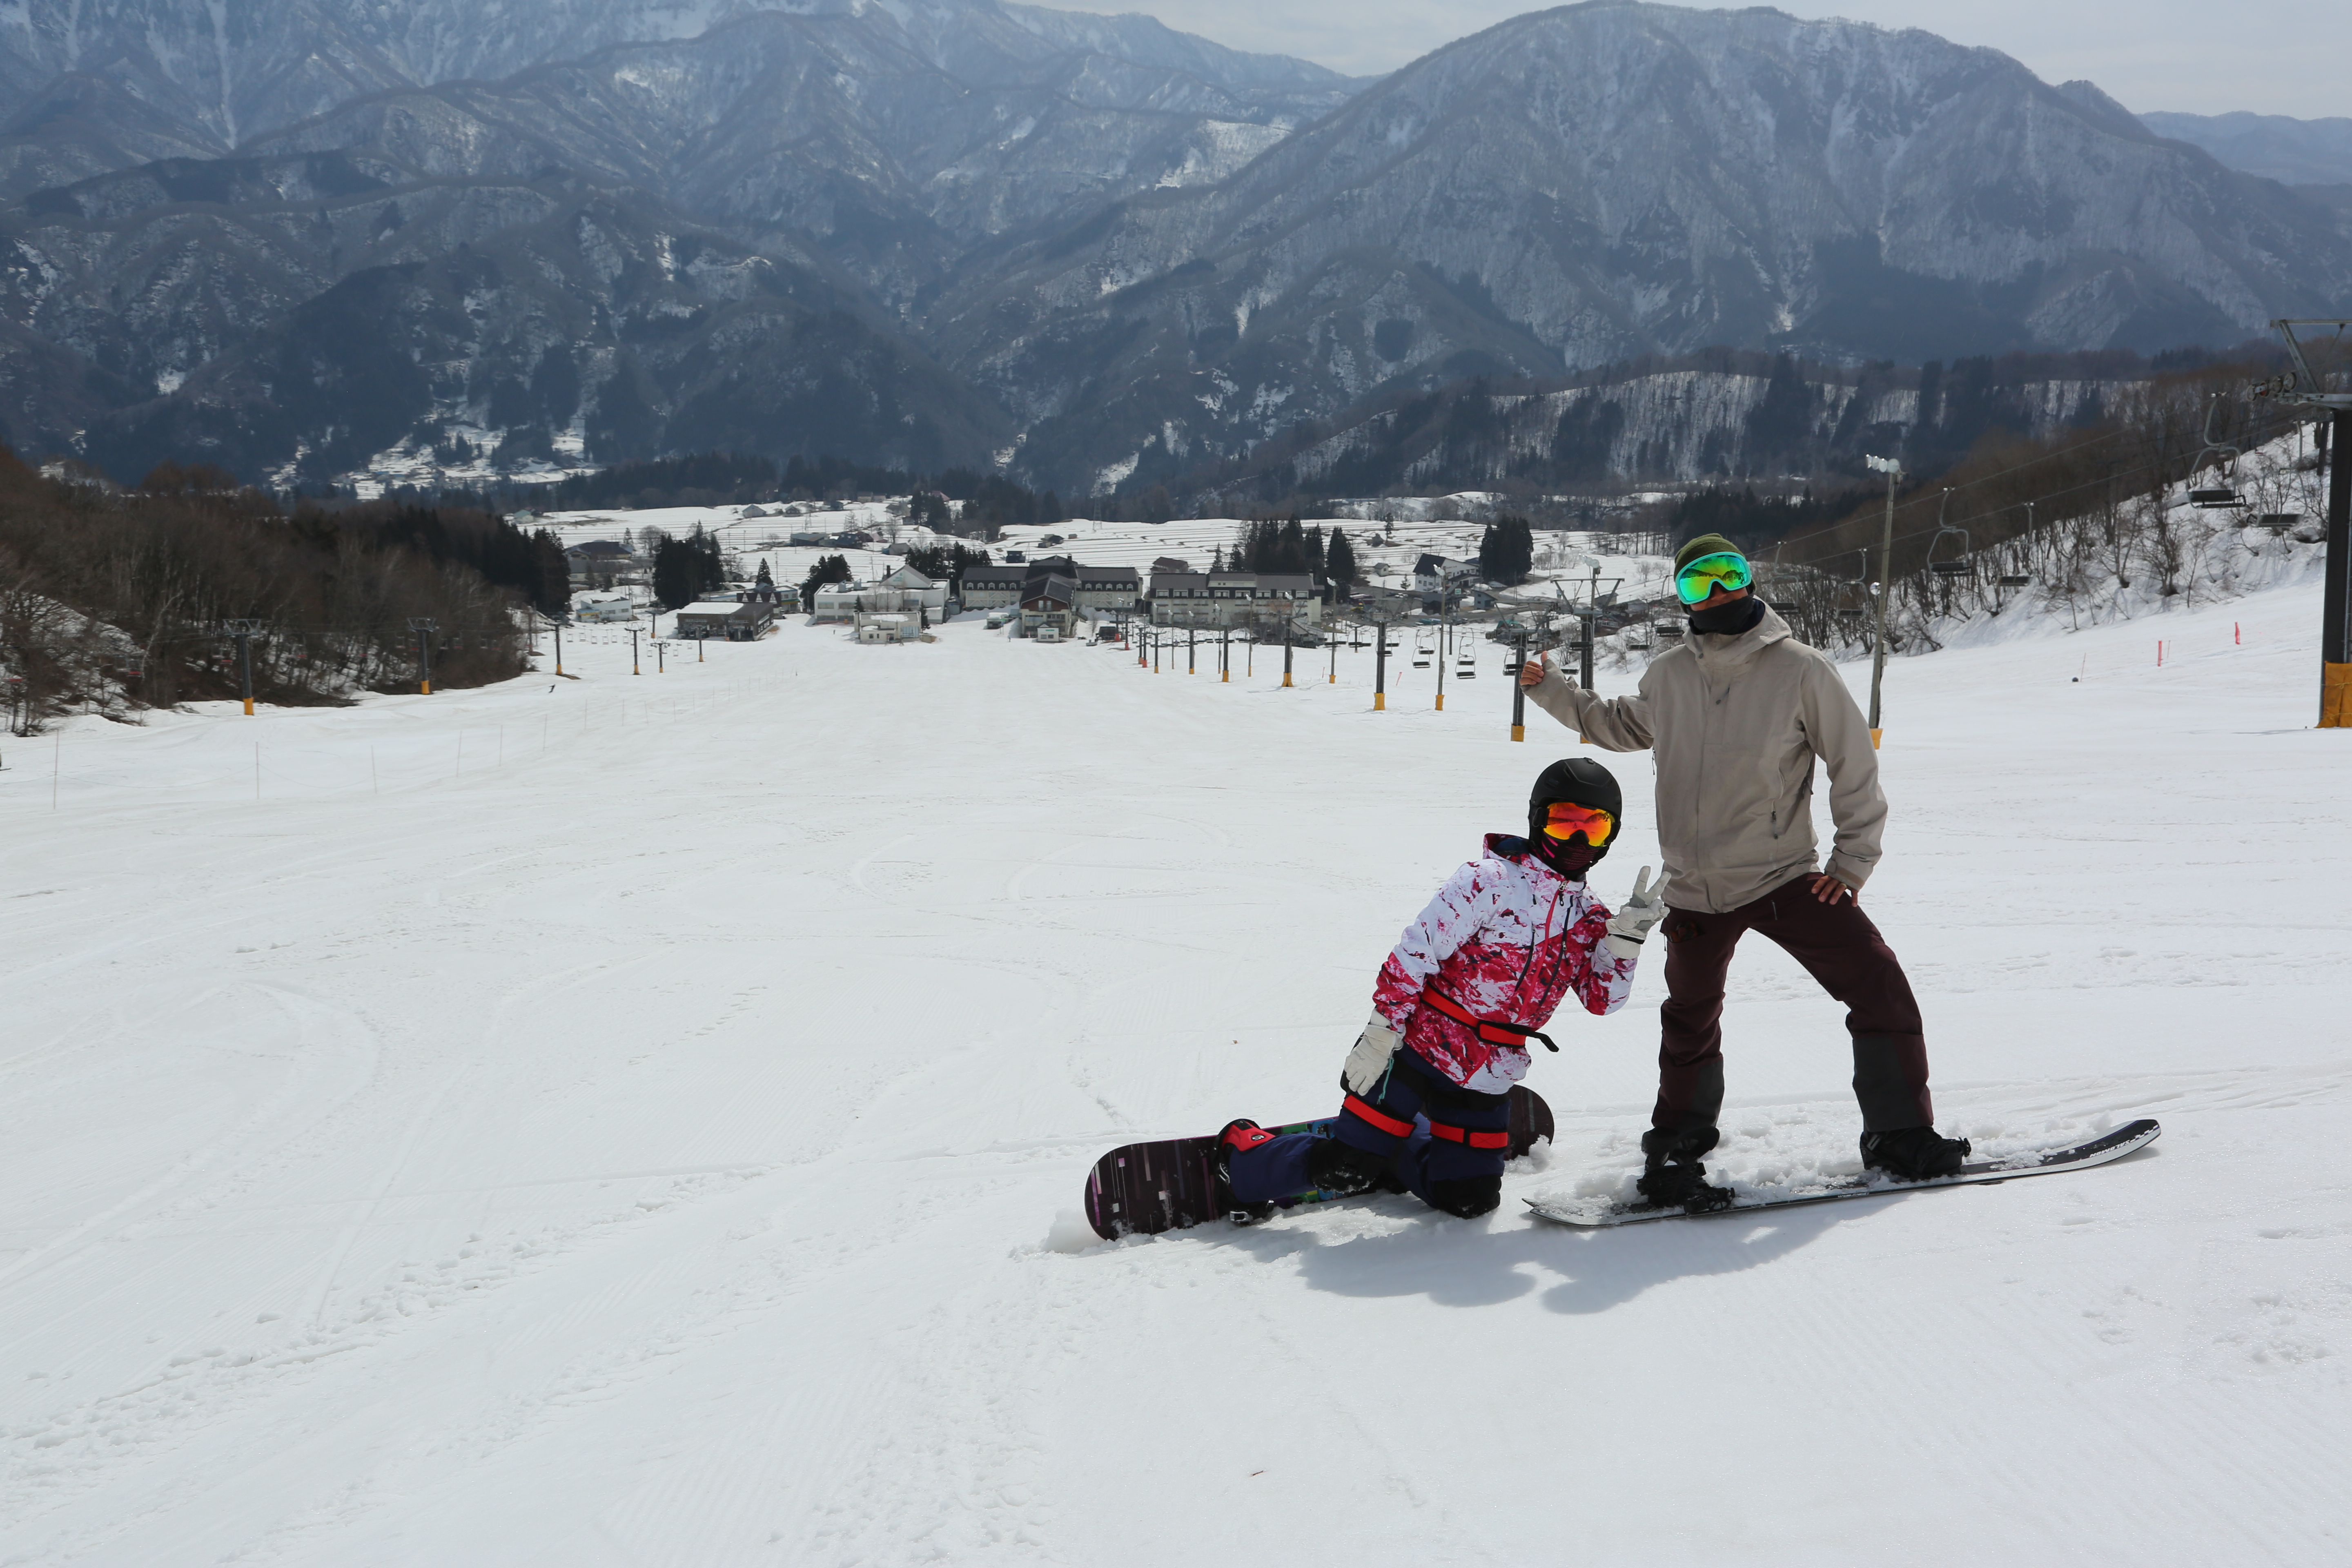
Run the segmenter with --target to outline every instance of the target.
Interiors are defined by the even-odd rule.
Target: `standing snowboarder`
[[[1551,1041],[1539,1032],[1566,996],[1574,994],[1592,1015],[1609,1015],[1624,1005],[1643,939],[1664,910],[1644,867],[1622,910],[1613,915],[1586,888],[1585,874],[1617,836],[1622,796],[1610,772],[1593,760],[1570,759],[1550,764],[1531,791],[1527,837],[1489,834],[1483,856],[1457,869],[1398,942],[1375,981],[1373,1013],[1342,1068],[1343,1107],[1329,1133],[1270,1134],[1247,1119],[1222,1129],[1212,1162],[1219,1209],[1239,1224],[1271,1216],[1276,1200],[1316,1190],[1340,1196],[1388,1183],[1451,1215],[1471,1218],[1496,1207],[1508,1142],[1508,1091],[1528,1068],[1528,1037]]]
[[[1970,1145],[1935,1133],[1921,1014],[1896,957],[1858,904],[1858,893],[1879,860],[1886,810],[1871,736],[1859,709],[1828,658],[1792,637],[1789,626],[1753,594],[1749,563],[1729,540],[1710,533],[1690,541],[1675,555],[1677,597],[1689,614],[1690,637],[1651,664],[1635,696],[1603,700],[1570,682],[1545,659],[1528,661],[1519,679],[1538,705],[1602,749],[1654,751],[1657,826],[1664,869],[1667,999],[1662,1009],[1661,1080],[1638,1188],[1653,1202],[1703,1211],[1727,1205],[1731,1190],[1706,1184],[1701,1157],[1717,1145],[1724,1085],[1720,1025],[1727,965],[1741,934],[1753,928],[1785,948],[1848,1012],[1864,1165],[1911,1181],[1957,1171]],[[1836,840],[1826,868],[1819,868],[1811,808],[1815,758],[1827,768]]]

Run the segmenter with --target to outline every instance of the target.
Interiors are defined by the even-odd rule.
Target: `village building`
[[[1141,575],[1132,567],[1079,566],[1076,568],[1076,605],[1079,613],[1093,620],[1117,613],[1130,613],[1139,609],[1142,590]]]
[[[1066,577],[1049,575],[1024,588],[1020,605],[1020,636],[1033,637],[1048,628],[1052,637],[1069,639],[1075,636],[1077,611],[1074,581]]]
[[[1221,571],[1207,573],[1154,573],[1148,598],[1152,625],[1230,629],[1287,620],[1302,626],[1320,626],[1323,600],[1311,575]]]
[[[752,601],[716,600],[695,602],[680,608],[675,615],[675,635],[683,639],[755,640],[773,628],[777,611],[774,605]]]
[[[563,552],[572,582],[577,585],[608,584],[636,572],[640,564],[639,558],[629,547],[616,541],[600,540],[568,547]]]
[[[1433,553],[1423,553],[1417,559],[1413,570],[1414,587],[1423,594],[1436,594],[1452,585],[1475,579],[1480,574],[1477,562],[1448,558]]]
[[[910,567],[900,567],[878,583],[824,584],[817,589],[812,611],[812,624],[856,622],[861,615],[886,614],[913,616],[919,631],[934,620],[946,618],[949,604],[947,584],[934,580]]]
[[[1017,565],[990,565],[967,567],[960,580],[960,599],[965,608],[975,610],[1008,609],[1018,605],[1028,574],[1025,567]]]
[[[636,618],[632,602],[625,595],[583,595],[574,601],[572,615],[574,621],[590,624],[626,622]]]

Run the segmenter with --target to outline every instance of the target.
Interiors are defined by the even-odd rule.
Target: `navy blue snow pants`
[[[1508,1097],[1465,1089],[1448,1082],[1411,1050],[1399,1049],[1384,1079],[1364,1100],[1391,1123],[1411,1123],[1412,1132],[1403,1135],[1375,1125],[1344,1106],[1335,1121],[1332,1135],[1351,1147],[1386,1158],[1403,1186],[1433,1207],[1445,1207],[1432,1196],[1433,1183],[1498,1177],[1505,1168],[1507,1148],[1477,1148],[1432,1134],[1431,1120],[1478,1133],[1508,1133]],[[1296,1133],[1279,1136],[1233,1156],[1229,1168],[1234,1199],[1245,1203],[1285,1199],[1315,1189],[1307,1161],[1320,1134]]]

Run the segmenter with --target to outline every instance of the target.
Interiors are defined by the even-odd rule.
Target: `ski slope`
[[[625,636],[567,635],[566,679],[244,718],[222,707],[0,743],[0,935],[11,963],[0,1054],[0,1563],[72,1564],[1468,1563],[2333,1563],[2352,1558],[2342,1467],[2352,1440],[2352,1195],[2346,1173],[2352,733],[2315,731],[2317,588],[2297,585],[2196,611],[1896,661],[1887,675],[1888,860],[1865,896],[1926,1005],[1941,1121],[1989,1152],[2065,1142],[2143,1113],[2166,1126],[2151,1151],[2081,1175],[1593,1235],[1536,1225],[1517,1199],[1629,1183],[1653,1083],[1657,974],[1614,1019],[1572,1018],[1530,1079],[1559,1113],[1560,1142],[1512,1173],[1502,1214],[1463,1223],[1388,1198],[1232,1229],[1094,1246],[1072,1223],[1086,1167],[1112,1143],[1324,1110],[1386,945],[1449,868],[1521,816],[1527,781],[1575,742],[1539,715],[1514,745],[1496,659],[1433,712],[1425,672],[1394,662],[1390,711],[1369,710],[1370,655],[1301,655],[1297,678],[1150,674],[1115,648],[1010,642],[965,619],[928,647],[862,647],[805,625],[632,678]],[[1733,969],[1726,1140],[1716,1170],[1757,1185],[1855,1163],[1840,1012],[1773,948],[1751,940]],[[1654,852],[1643,756],[1612,759],[1637,807],[1596,881],[1618,895]]]

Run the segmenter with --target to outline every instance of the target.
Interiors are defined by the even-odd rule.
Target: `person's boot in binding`
[[[1660,1206],[1679,1206],[1693,1214],[1715,1212],[1731,1205],[1735,1195],[1732,1188],[1706,1184],[1706,1168],[1699,1158],[1717,1142],[1714,1129],[1698,1137],[1664,1133],[1654,1130],[1643,1137],[1645,1163],[1643,1173],[1636,1182],[1637,1190],[1650,1202]]]
[[[1899,1180],[1918,1181],[1956,1174],[1972,1148],[1969,1140],[1942,1138],[1929,1125],[1861,1134],[1860,1148],[1864,1168],[1881,1170]]]
[[[1235,1153],[1255,1148],[1276,1136],[1248,1119],[1236,1119],[1222,1128],[1211,1157],[1213,1202],[1218,1211],[1234,1225],[1251,1225],[1272,1218],[1277,1208],[1274,1202],[1242,1203],[1233,1196],[1229,1163]]]

